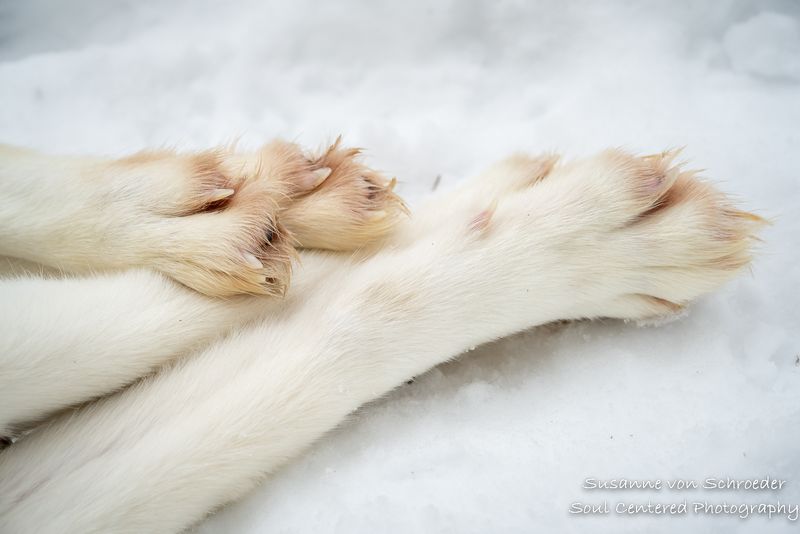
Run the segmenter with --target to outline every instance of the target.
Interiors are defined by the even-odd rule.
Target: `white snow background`
[[[429,192],[437,174],[447,188],[514,150],[556,150],[571,158],[616,145],[644,153],[687,144],[684,156],[746,207],[772,219],[752,270],[694,306],[686,317],[654,329],[610,320],[540,329],[480,348],[432,371],[365,408],[245,500],[226,508],[196,528],[200,533],[617,532],[797,532],[800,522],[777,518],[603,516],[577,517],[568,513],[570,503],[711,501],[800,503],[800,353],[798,297],[800,241],[800,3],[789,1],[512,2],[508,1],[200,1],[4,0],[0,5],[0,141],[53,151],[119,154],[166,144],[198,149],[237,138],[250,147],[278,135],[317,147],[342,132],[347,143],[367,147],[369,163],[400,179],[400,192],[415,205]],[[580,489],[585,478],[703,479],[707,477],[759,477],[768,475],[789,481],[781,492],[600,492]]]

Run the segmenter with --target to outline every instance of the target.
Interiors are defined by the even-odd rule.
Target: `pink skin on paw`
[[[653,179],[651,185],[651,190],[654,192],[664,188],[670,187],[675,181],[680,173],[680,169],[676,166],[669,169],[664,173],[658,173]]]
[[[469,229],[471,230],[480,232],[485,230],[488,226],[491,221],[494,211],[494,207],[486,209],[477,214],[469,223]]]

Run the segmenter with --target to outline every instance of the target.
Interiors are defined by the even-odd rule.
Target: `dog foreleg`
[[[340,147],[338,142],[319,156],[307,155],[294,144],[276,141],[251,154],[226,149],[180,154],[169,151],[144,152],[120,159],[52,156],[0,144],[0,255],[16,257],[76,273],[135,267],[149,267],[207,295],[224,296],[241,293],[282,294],[288,284],[295,245],[348,251],[389,232],[403,208],[390,183],[357,161],[358,151]]]
[[[639,158],[611,151],[555,169],[542,181],[510,184],[492,201],[465,217],[443,214],[439,227],[405,249],[385,250],[355,266],[341,281],[318,288],[301,306],[221,342],[115,396],[96,403],[28,435],[0,456],[0,525],[13,532],[177,532],[203,517],[208,511],[247,492],[262,479],[336,425],[360,405],[383,394],[409,378],[475,345],[552,320],[601,316],[639,318],[670,313],[697,296],[718,286],[748,264],[750,243],[758,218],[732,208],[719,193],[671,164],[672,153]],[[501,181],[509,177],[501,174],[490,178]]]

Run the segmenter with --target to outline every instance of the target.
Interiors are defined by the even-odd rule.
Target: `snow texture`
[[[516,149],[584,155],[610,145],[647,153],[686,144],[684,155],[748,207],[773,220],[751,272],[697,303],[686,317],[656,328],[610,321],[546,327],[473,350],[366,407],[244,501],[228,507],[199,526],[199,533],[365,532],[796,532],[800,522],[780,517],[671,517],[569,514],[570,503],[711,501],[800,503],[800,302],[800,239],[800,4],[790,1],[527,2],[523,1],[358,2],[178,1],[29,0],[0,3],[0,140],[53,151],[119,154],[165,144],[199,148],[240,138],[247,147],[278,135],[316,146],[343,132],[348,143],[368,147],[370,161],[401,180],[401,192],[415,204],[427,194],[438,174],[446,188]],[[779,492],[594,491],[581,489],[585,478],[692,479],[770,476],[789,481]]]

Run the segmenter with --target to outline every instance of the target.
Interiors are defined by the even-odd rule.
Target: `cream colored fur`
[[[0,209],[0,254],[28,260],[69,272],[82,273],[106,269],[145,267],[157,270],[200,292],[217,297],[241,293],[280,295],[288,285],[295,245],[347,251],[388,233],[403,205],[390,191],[395,184],[357,162],[358,150],[339,148],[339,141],[320,155],[308,155],[295,145],[278,140],[250,153],[221,148],[198,153],[180,154],[170,151],[144,152],[120,159],[48,155],[0,144],[0,181],[5,199]]]
[[[339,140],[319,155],[307,155],[297,146],[276,140],[254,153],[220,149],[198,153],[147,152],[120,159],[47,156],[19,148],[0,147],[0,182],[9,193],[8,201],[0,206],[0,249],[6,254],[77,272],[150,266],[210,295],[226,295],[239,292],[282,293],[287,285],[294,245],[341,250],[360,248],[386,235],[406,208],[392,192],[393,184],[359,162],[359,150],[342,148]],[[196,349],[278,305],[278,301],[233,295],[224,300],[210,298],[176,285],[152,270],[138,269],[121,274],[108,272],[75,279],[31,277],[24,271],[0,281],[0,317],[8,318],[0,331],[0,437],[12,435],[66,407],[116,391],[179,356]],[[229,186],[222,204],[204,199],[222,186]]]
[[[536,325],[562,319],[613,317],[636,319],[668,314],[735,275],[749,260],[750,241],[760,219],[732,208],[723,196],[674,164],[673,152],[638,159],[616,150],[557,166],[555,158],[517,156],[501,163],[449,196],[436,200],[398,228],[390,242],[357,258],[305,251],[286,298],[251,306],[253,299],[224,303],[195,295],[156,274],[141,270],[79,280],[10,280],[0,285],[4,303],[10,301],[0,335],[4,342],[12,335],[27,345],[2,361],[0,392],[13,380],[26,384],[0,400],[7,404],[5,424],[51,412],[63,394],[72,401],[116,388],[168,361],[166,368],[121,392],[58,417],[23,437],[0,455],[0,531],[20,533],[178,532],[202,518],[211,510],[242,495],[362,405],[420,373],[474,346]],[[99,387],[82,389],[90,377],[68,371],[72,355],[91,377],[104,376]],[[49,401],[30,413],[27,387]],[[28,353],[37,355],[27,370],[24,361]],[[43,368],[42,378],[30,376],[34,368]],[[208,342],[235,326],[228,337]],[[54,295],[47,310],[42,308],[48,295]],[[188,358],[174,359],[197,348]]]

